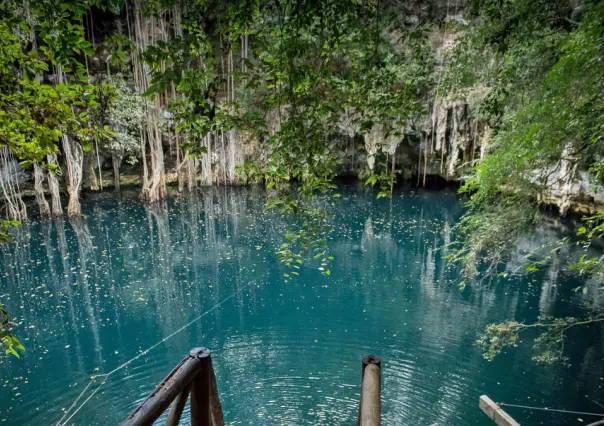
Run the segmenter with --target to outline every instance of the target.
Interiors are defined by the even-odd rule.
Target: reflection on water
[[[488,364],[473,343],[485,323],[510,318],[532,321],[539,315],[580,315],[585,306],[599,303],[595,281],[585,295],[572,291],[581,282],[562,269],[574,253],[560,250],[546,269],[527,278],[500,278],[458,291],[457,273],[443,261],[461,206],[454,193],[400,190],[392,200],[376,200],[372,192],[342,187],[329,247],[335,258],[331,276],[323,276],[312,261],[301,269],[299,278],[285,284],[273,251],[282,241],[284,218],[263,211],[264,195],[259,189],[213,188],[148,207],[133,196],[96,195],[83,204],[87,219],[58,220],[29,224],[12,243],[0,246],[1,298],[20,323],[18,333],[28,350],[21,360],[8,360],[1,366],[0,419],[8,424],[55,424],[95,374],[108,373],[205,312],[210,313],[115,374],[71,420],[76,424],[118,424],[192,347],[204,345],[212,349],[227,424],[353,425],[358,407],[361,356],[373,352],[383,357],[383,424],[491,424],[478,408],[478,396],[485,393],[498,401],[592,412],[603,411],[595,402],[604,403],[601,331],[593,329],[574,332],[570,346],[571,367],[542,367],[530,362],[530,343]],[[505,271],[515,271],[526,253],[546,241],[558,239],[561,231],[552,225],[523,240]],[[511,413],[524,424],[581,424],[578,416],[516,410]]]

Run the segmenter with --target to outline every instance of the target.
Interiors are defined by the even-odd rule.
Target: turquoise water
[[[457,289],[457,271],[447,268],[444,257],[462,207],[454,192],[400,189],[391,200],[376,200],[374,193],[345,186],[335,208],[334,231],[328,243],[335,259],[330,276],[323,276],[312,261],[303,267],[298,278],[286,283],[273,250],[282,242],[283,218],[263,211],[264,195],[260,189],[217,188],[170,199],[164,204],[148,207],[131,195],[101,194],[84,200],[85,221],[60,220],[30,223],[13,243],[0,246],[1,297],[20,324],[18,334],[27,349],[21,360],[11,359],[0,364],[0,420],[8,424],[56,424],[63,416],[94,375],[110,372],[203,314],[203,317],[110,376],[84,406],[80,406],[100,384],[98,380],[81,396],[69,425],[117,425],[194,346],[211,348],[227,424],[258,425],[354,425],[358,409],[361,356],[372,353],[383,357],[383,425],[492,425],[478,407],[478,396],[487,394],[496,401],[604,413],[603,368],[603,333],[595,328],[571,333],[567,349],[571,366],[538,366],[530,360],[531,335],[520,348],[488,363],[473,344],[478,332],[489,322],[510,318],[532,321],[539,315],[579,315],[596,301],[598,283],[590,283],[587,295],[571,291],[583,281],[560,270],[574,254],[563,250],[546,269],[528,278],[505,278]],[[586,424],[598,419],[581,415],[556,414],[509,408],[509,412],[524,425]],[[505,270],[515,271],[523,253],[541,243],[562,236],[565,230],[549,225],[523,241]]]

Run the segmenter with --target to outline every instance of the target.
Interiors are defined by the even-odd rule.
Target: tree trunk
[[[176,153],[177,163],[178,169],[177,167],[178,185],[178,191],[181,192],[183,191],[183,185],[184,187],[183,180],[183,174],[181,168],[182,168],[180,152],[180,148],[178,146],[178,142],[177,144]]]
[[[84,159],[86,160],[88,171],[89,185],[89,189],[93,191],[99,191],[99,184],[96,175],[94,164],[94,158],[91,152],[87,154],[84,154]]]
[[[119,155],[114,153],[112,156],[112,160],[114,175],[114,187],[115,191],[119,192],[120,190],[120,168],[122,159]]]
[[[60,199],[60,192],[58,180],[51,169],[48,173],[49,191],[50,189],[52,212],[52,216],[55,217],[61,216],[63,213],[62,207]],[[48,164],[57,164],[57,158],[55,153],[47,155]]]
[[[202,177],[201,182],[203,186],[211,186],[213,182],[212,163],[212,137],[216,133],[210,132],[204,137],[204,141],[207,152],[203,155],[202,160]]]
[[[238,167],[243,166],[243,161],[239,146],[239,133],[235,130],[231,130],[227,133],[228,137],[228,154],[229,152],[228,171],[229,182],[231,185],[235,185],[239,183],[239,176],[237,170]]]
[[[79,200],[82,179],[83,151],[82,146],[65,135],[63,137],[63,146],[67,165],[68,183],[67,188],[69,196],[68,209],[68,216],[72,217],[81,215],[81,206]]]
[[[44,180],[44,172],[42,168],[38,163],[34,163],[34,187],[36,199],[39,207],[40,213],[41,218],[47,218],[51,216],[50,207],[45,197],[44,192],[43,184]]]
[[[14,164],[14,158],[11,151],[6,146],[0,150],[0,167],[2,174],[0,177],[0,184],[5,201],[9,219],[23,222],[27,222],[27,213],[25,204],[23,202],[20,191],[17,173],[13,174],[11,171],[11,164]]]
[[[221,143],[220,160],[221,172],[224,186],[225,185],[227,184],[227,161],[226,157],[225,144],[224,131],[220,130],[221,138]]]
[[[69,196],[68,207],[68,216],[72,217],[81,215],[81,208],[79,200],[79,196],[82,182],[84,153],[81,145],[64,134],[62,137],[62,143],[65,155],[65,159],[67,167],[67,173],[68,181],[67,188]],[[58,79],[59,83],[63,83],[65,77],[61,65],[57,69]]]
[[[103,190],[103,186],[102,169],[101,159],[99,153],[98,143],[95,139],[96,156],[99,174],[100,188],[101,192]],[[94,158],[92,161],[93,167],[94,165]]]
[[[160,97],[156,95],[155,102],[145,98],[147,123],[146,127],[146,140],[149,146],[149,171],[145,156],[145,138],[142,146],[144,174],[144,182],[140,197],[149,202],[155,202],[165,197],[166,190],[162,141],[162,137],[159,127],[160,116],[162,109]],[[135,44],[138,53],[142,53],[148,46],[154,44],[157,32],[162,33],[158,25],[158,20],[164,20],[163,16],[146,18],[142,12],[144,5],[143,0],[135,0],[134,17]],[[138,55],[133,55],[135,80],[138,90],[146,91],[150,86],[149,76],[151,72],[149,65],[137,59]]]
[[[197,164],[195,159],[191,159],[187,160],[187,186],[189,191],[192,191],[193,188],[197,186],[197,174],[196,172],[197,168]]]

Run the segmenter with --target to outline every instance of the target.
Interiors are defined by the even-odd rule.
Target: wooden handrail
[[[122,422],[121,426],[150,426],[172,405],[166,424],[170,426],[178,425],[189,395],[191,395],[191,426],[224,426],[224,420],[220,400],[218,394],[216,380],[211,360],[210,351],[206,348],[195,348],[178,365],[140,405]]]
[[[171,405],[171,409],[167,420],[166,420],[165,426],[178,426],[183,411],[186,405],[189,396],[190,390],[190,385],[187,385],[183,391],[176,398]]]
[[[517,422],[498,405],[487,396],[485,395],[481,395],[479,401],[479,407],[487,416],[493,420],[496,425],[501,426],[520,426],[518,422]]]
[[[380,426],[381,424],[381,369],[381,360],[378,356],[369,355],[362,358],[362,376],[361,395],[359,411],[357,421],[357,426]]]

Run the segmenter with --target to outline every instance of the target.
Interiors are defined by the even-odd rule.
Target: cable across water
[[[556,409],[544,407],[538,407],[528,406],[513,404],[501,403],[497,403],[498,405],[533,410],[556,412],[570,414],[586,415],[600,417],[604,418],[604,414],[598,413],[593,413],[583,412],[568,410],[560,409]]]
[[[251,282],[245,286],[244,286],[212,307],[161,340],[124,363],[114,369],[108,373],[99,374],[92,376],[90,381],[88,384],[78,396],[56,424],[56,426],[65,426],[84,406],[98,391],[106,382],[109,377],[130,364],[147,353],[187,328],[208,314],[212,312],[229,300],[241,293],[248,288],[256,284],[255,282]],[[95,390],[74,410],[74,408],[78,402],[86,392],[97,379],[98,378],[103,378],[103,380]]]

